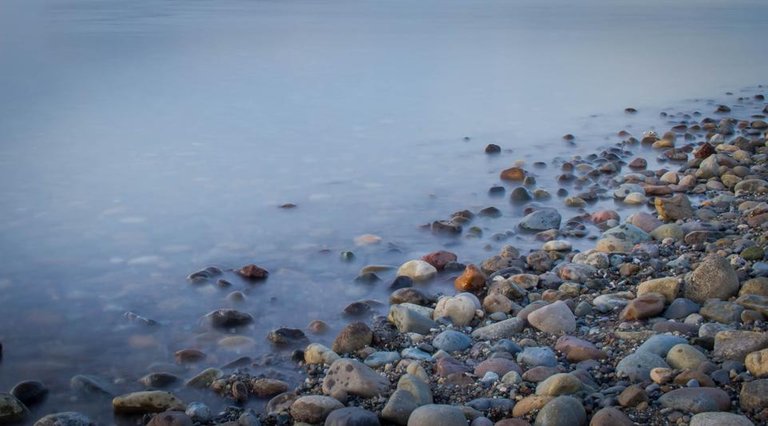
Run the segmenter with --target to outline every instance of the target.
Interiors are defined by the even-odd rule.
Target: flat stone
[[[191,378],[185,382],[185,386],[195,388],[207,388],[217,379],[223,376],[223,371],[219,369],[215,368],[208,368],[199,373]]]
[[[625,414],[618,409],[613,407],[606,407],[597,411],[592,417],[589,426],[633,426],[634,422]]]
[[[557,366],[557,359],[556,355],[552,349],[548,347],[525,347],[522,352],[517,354],[517,362],[522,365],[530,367],[543,366],[547,366],[552,367]]]
[[[768,296],[766,296],[755,294],[741,294],[735,301],[735,303],[745,308],[753,310],[758,312],[765,316],[768,316]]]
[[[375,368],[383,366],[387,364],[393,364],[401,359],[400,353],[396,352],[378,351],[380,352],[374,352],[364,359],[364,364],[372,368]]]
[[[558,396],[546,404],[539,412],[535,421],[534,426],[580,426],[585,425],[587,420],[586,413],[582,404],[578,399],[570,396]]]
[[[502,377],[510,371],[515,371],[522,375],[522,370],[514,361],[503,358],[489,358],[477,365],[474,370],[474,374],[479,377],[483,377],[487,372],[491,371],[495,373],[500,377]]]
[[[676,299],[682,284],[677,277],[665,277],[645,281],[639,284],[637,290],[637,295],[640,296],[650,293],[655,293],[662,294],[665,298],[666,302],[670,303]]]
[[[754,426],[754,423],[744,416],[731,413],[721,412],[706,412],[702,413],[699,413],[692,416],[690,421],[689,426]]]
[[[692,346],[687,344],[678,344],[671,348],[666,357],[666,362],[672,367],[678,369],[696,369],[703,363],[708,361],[707,356]]]
[[[748,354],[752,352],[768,348],[768,333],[734,330],[719,331],[715,336],[713,356],[722,359],[743,362]]]
[[[536,390],[536,395],[555,396],[578,393],[582,388],[582,382],[576,377],[567,373],[559,373],[551,376],[537,385]]]
[[[744,311],[744,307],[736,303],[713,299],[707,301],[701,309],[699,313],[706,319],[725,324],[730,324],[739,322],[743,311]]]
[[[95,426],[95,423],[89,418],[83,414],[76,412],[61,412],[47,415],[43,417],[33,424],[36,426]]]
[[[185,411],[185,404],[175,396],[169,392],[161,391],[142,391],[122,395],[114,398],[112,402],[113,409],[116,414],[134,414],[157,413],[167,411]]]
[[[658,400],[663,407],[690,413],[698,413],[712,411],[729,411],[731,403],[730,398],[726,392],[720,389],[715,388],[697,387],[689,387],[687,388],[676,389],[662,395]]]
[[[544,231],[550,229],[559,229],[561,221],[561,215],[556,209],[550,208],[542,208],[544,209],[537,210],[527,215],[520,221],[519,226],[521,229],[531,231]]]
[[[437,323],[413,309],[410,309],[402,304],[397,305],[391,305],[390,308],[388,318],[398,329],[402,333],[407,333],[412,332],[420,334],[429,334],[431,328],[437,328]]]
[[[388,380],[361,362],[356,360],[346,359],[339,359],[332,364],[323,381],[322,389],[325,394],[333,396],[341,392],[352,395],[357,395],[366,398],[388,393],[390,385]]]
[[[468,348],[472,345],[472,339],[465,334],[452,330],[445,330],[433,338],[432,345],[435,347],[450,353],[451,352],[462,351]]]
[[[687,340],[679,336],[664,334],[659,334],[652,336],[642,344],[635,352],[648,352],[656,355],[660,357],[665,357],[671,348],[678,344],[683,344],[687,343]]]
[[[632,300],[627,304],[620,314],[620,319],[627,321],[635,321],[649,318],[659,315],[664,309],[666,297],[658,293],[647,293]]]
[[[561,336],[557,341],[554,349],[564,354],[569,362],[579,362],[592,359],[600,359],[607,358],[607,354],[603,351],[599,349],[591,342],[572,336]]]
[[[375,413],[372,412],[359,407],[345,407],[331,412],[325,420],[324,426],[379,426],[380,424],[378,417]]]
[[[437,273],[437,269],[426,261],[420,260],[411,260],[401,265],[397,272],[397,276],[406,276],[417,282],[425,281],[434,277]]]
[[[745,365],[747,369],[753,376],[758,377],[764,377],[768,376],[768,349],[762,349],[764,350],[755,351],[748,354],[745,359]]]

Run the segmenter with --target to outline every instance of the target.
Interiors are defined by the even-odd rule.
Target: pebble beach
[[[761,86],[717,102],[698,102],[690,111],[660,112],[664,130],[617,129],[615,143],[594,152],[580,152],[579,135],[565,134],[561,143],[573,145],[573,158],[520,161],[498,144],[477,147],[490,156],[502,156],[507,166],[498,170],[498,183],[482,190],[521,213],[514,223],[477,227],[478,217],[506,221],[499,207],[465,208],[414,229],[422,239],[434,242],[435,250],[396,265],[372,263],[363,265],[351,285],[374,286],[389,294],[387,299],[345,300],[344,325],[338,331],[328,326],[329,318],[318,318],[303,328],[277,327],[264,336],[248,333],[255,313],[224,306],[207,314],[195,325],[217,337],[219,346],[240,348],[239,357],[223,360],[198,347],[182,348],[129,381],[84,374],[69,379],[71,397],[112,409],[115,424],[134,425],[463,425],[611,426],[622,425],[755,425],[768,423],[768,262],[766,258],[768,207],[768,109]],[[43,404],[49,389],[34,377],[0,393],[0,424],[76,426],[96,424],[87,412],[69,411],[33,416],[28,408]],[[270,272],[259,261],[233,269],[204,265],[186,278],[190,289],[210,285],[232,302],[244,298],[239,285],[270,286]],[[455,242],[485,235],[500,243],[483,258],[467,258]],[[125,322],[144,327],[161,327],[155,319],[125,311]],[[387,235],[365,234],[355,238],[356,247],[384,244]],[[275,356],[253,360],[247,348],[269,344]],[[355,249],[338,252],[340,262],[353,262]],[[3,352],[14,349],[0,341],[0,364]],[[637,110],[629,106],[624,112],[630,121]],[[556,186],[541,185],[545,174]],[[302,208],[288,203],[283,209]]]

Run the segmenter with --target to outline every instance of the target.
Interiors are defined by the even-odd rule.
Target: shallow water
[[[589,153],[595,147],[618,141],[615,132],[625,127],[635,135],[660,124],[658,110],[693,105],[685,101],[763,82],[766,2],[759,1],[536,1],[183,1],[5,0],[0,7],[0,339],[6,349],[0,367],[0,392],[25,379],[41,379],[52,388],[50,397],[35,413],[77,408],[110,423],[109,405],[71,398],[68,381],[73,374],[93,374],[115,381],[119,391],[139,389],[133,382],[154,362],[172,362],[174,350],[198,346],[212,355],[204,365],[221,365],[242,354],[215,348],[219,336],[203,335],[197,320],[209,310],[230,305],[225,292],[210,285],[190,286],[184,276],[209,264],[231,269],[253,261],[273,272],[266,282],[253,285],[231,278],[248,299],[236,307],[255,314],[256,324],[242,333],[256,338],[257,348],[240,351],[255,358],[275,352],[264,339],[267,330],[280,326],[303,327],[312,319],[325,318],[336,330],[344,320],[339,313],[349,301],[368,298],[385,300],[385,284],[364,287],[351,281],[365,264],[395,264],[447,246],[465,261],[477,261],[507,242],[522,248],[534,246],[525,236],[496,243],[490,234],[513,228],[520,211],[486,194],[501,170],[520,159],[529,162]],[[418,230],[418,226],[465,208],[474,210],[491,205],[501,207],[504,217],[474,222],[488,231],[479,240],[443,240]],[[287,349],[254,371],[297,379],[278,359],[290,355]],[[158,320],[161,326],[148,329],[123,319],[127,310]],[[353,238],[365,232],[383,236],[383,245],[355,248]],[[538,172],[539,184],[555,192],[554,166]],[[500,144],[505,152],[491,158],[482,152],[486,143]],[[353,250],[357,257],[351,264],[339,261],[340,250]],[[450,291],[445,279],[429,284],[432,291]],[[560,140],[565,132],[577,135],[575,147]],[[641,112],[628,118],[622,109],[637,106]],[[290,211],[276,208],[287,201],[299,205]]]

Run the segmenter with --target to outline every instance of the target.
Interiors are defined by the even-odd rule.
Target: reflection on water
[[[0,7],[0,335],[6,351],[0,370],[0,391],[23,379],[40,379],[51,387],[50,398],[38,412],[77,408],[108,420],[103,404],[70,399],[69,378],[76,374],[92,374],[113,380],[122,391],[140,388],[135,382],[153,363],[172,362],[175,350],[195,346],[211,354],[201,366],[219,366],[246,353],[259,363],[259,372],[297,380],[281,363],[291,350],[275,351],[264,339],[267,330],[280,326],[303,327],[312,319],[324,318],[337,330],[344,306],[352,300],[385,297],[384,283],[374,287],[351,283],[362,265],[397,263],[447,245],[471,262],[502,245],[488,236],[513,227],[519,211],[485,193],[501,169],[518,160],[548,160],[614,141],[616,131],[628,125],[623,107],[639,106],[630,131],[637,134],[656,123],[655,112],[667,103],[761,82],[768,58],[761,54],[767,28],[759,18],[768,6],[762,1],[556,1],[179,1],[5,0]],[[476,209],[497,204],[505,216],[477,222],[488,230],[481,240],[444,241],[416,230],[418,225],[465,208]],[[199,317],[219,307],[236,307],[254,314],[256,323],[239,333],[256,339],[253,347],[221,347],[221,335],[200,328]],[[210,264],[229,270],[254,261],[273,272],[265,283],[249,284],[232,275],[233,288],[188,284],[183,277]],[[383,236],[383,245],[355,248],[352,238],[365,232]],[[127,310],[160,322],[152,327],[124,319]],[[539,184],[554,189],[553,168],[539,172]],[[506,151],[494,158],[482,153],[487,143],[498,143]],[[338,253],[349,248],[357,254],[355,262],[340,262]],[[243,302],[230,302],[225,296],[236,289],[246,295]],[[564,132],[578,135],[575,148],[560,141]],[[513,237],[507,242],[526,248],[527,239]],[[430,284],[434,291],[449,289],[444,281]],[[276,208],[286,202],[297,203],[297,209]]]

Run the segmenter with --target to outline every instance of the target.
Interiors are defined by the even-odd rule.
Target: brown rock
[[[627,321],[634,321],[653,317],[661,313],[664,309],[665,298],[663,295],[656,293],[648,293],[631,300],[623,310],[620,315],[621,319]]]
[[[615,407],[607,407],[602,409],[601,409],[594,414],[588,426],[632,426],[635,424],[625,414]]]
[[[525,179],[526,175],[525,170],[519,167],[514,167],[503,170],[500,175],[500,179],[504,180],[515,181],[521,181]]]
[[[192,426],[193,423],[189,416],[182,412],[176,411],[166,411],[168,412],[159,413],[152,417],[152,418],[146,426]]]
[[[700,371],[685,369],[681,373],[674,377],[673,383],[682,386],[686,384],[691,380],[696,380],[701,387],[716,387],[714,381],[707,375]]]
[[[634,407],[638,405],[643,402],[647,402],[649,399],[647,394],[644,389],[639,385],[636,384],[629,386],[618,396],[617,400],[621,406],[626,407]]]
[[[768,379],[760,379],[745,383],[744,382],[739,397],[740,405],[743,410],[760,410],[768,408]]]
[[[371,344],[373,337],[372,331],[364,322],[354,322],[344,327],[337,336],[332,345],[332,350],[338,354],[351,353],[355,352]]]
[[[704,159],[715,153],[715,149],[712,145],[707,142],[706,142],[700,146],[695,152],[694,150],[694,155],[695,157],[700,159]]]
[[[669,198],[663,198],[657,197],[655,200],[655,206],[658,213],[662,220],[669,221],[674,221],[680,219],[687,219],[693,216],[693,209],[687,196],[683,194],[677,194]]]
[[[483,377],[487,372],[491,371],[495,373],[500,377],[502,377],[510,371],[515,371],[522,375],[522,371],[518,364],[511,360],[503,358],[490,358],[477,365],[474,370],[474,374],[479,377]]]
[[[576,337],[564,335],[557,339],[557,341],[554,349],[566,355],[566,359],[571,362],[579,362],[591,359],[602,359],[607,357],[606,353],[599,349],[592,343],[588,341],[580,339]]]
[[[183,349],[174,353],[176,362],[180,364],[195,363],[204,360],[207,356],[205,353],[199,350],[195,349],[187,348],[189,349]]]
[[[443,357],[438,359],[435,365],[435,371],[438,376],[443,377],[448,377],[449,375],[466,373],[470,371],[471,369],[462,363],[450,357]]]
[[[513,307],[513,303],[505,296],[501,294],[493,293],[495,294],[490,294],[484,298],[483,303],[483,309],[488,313],[493,313],[498,312],[509,313]]]
[[[463,273],[455,281],[455,289],[460,292],[481,293],[485,288],[486,276],[473,264],[468,264]]]
[[[265,378],[258,379],[253,379],[250,384],[250,390],[257,398],[265,398],[274,396],[287,391],[288,389],[288,384],[280,380]]]
[[[524,398],[515,404],[513,408],[512,415],[515,417],[521,417],[526,415],[535,410],[538,410],[544,407],[550,401],[555,398],[551,396],[536,395],[532,395]]]
[[[251,280],[262,280],[268,278],[268,271],[254,264],[249,264],[236,271],[240,275],[244,278]]]
[[[457,261],[457,257],[454,253],[446,251],[440,251],[432,252],[422,257],[421,260],[423,260],[435,267],[438,271],[442,271],[448,263]]]
[[[636,157],[627,165],[631,168],[636,169],[645,169],[647,166],[647,162],[644,158],[640,157]]]

